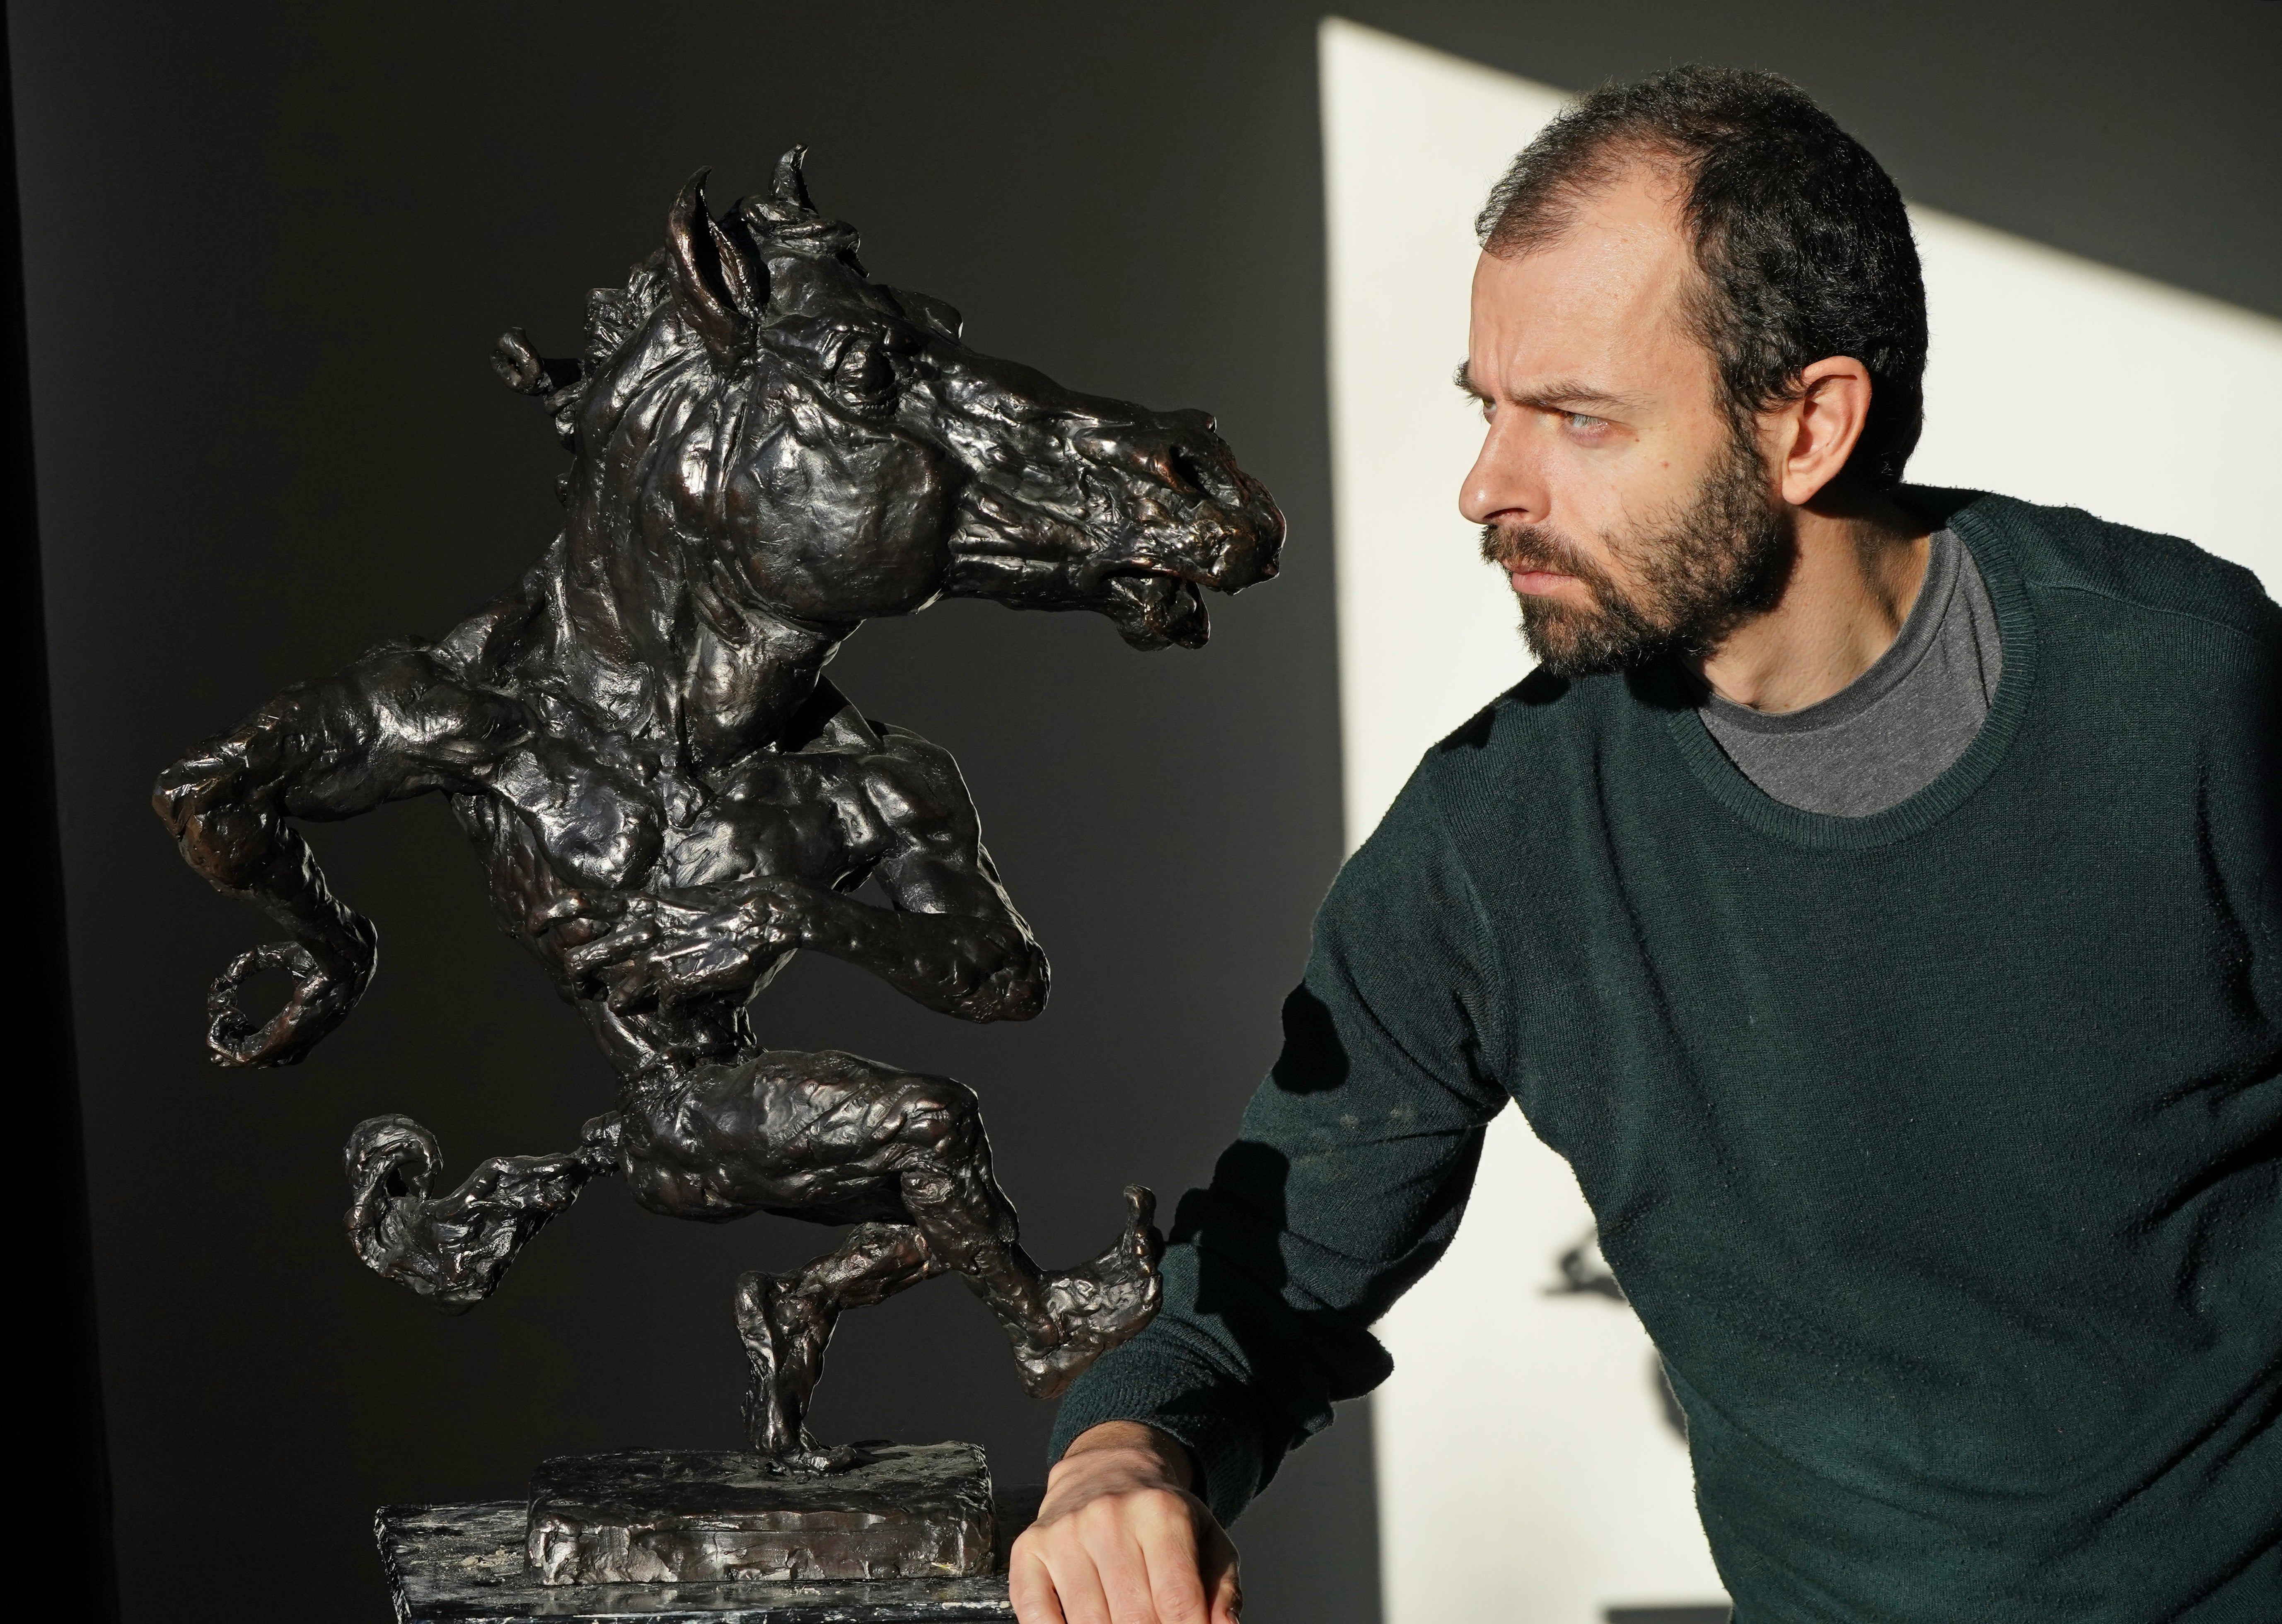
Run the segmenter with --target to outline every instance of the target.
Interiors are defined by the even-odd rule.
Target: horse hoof
[[[1161,1302],[1162,1237],[1153,1225],[1154,1196],[1145,1186],[1127,1187],[1128,1224],[1124,1232],[1092,1264],[1046,1278],[1048,1310],[1059,1334],[1052,1346],[1039,1348],[1017,1336],[1014,1353],[1026,1388],[1035,1398],[1059,1398],[1095,1360],[1137,1334],[1153,1319]]]

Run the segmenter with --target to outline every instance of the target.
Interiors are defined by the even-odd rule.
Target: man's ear
[[[1854,358],[1841,356],[1817,361],[1802,370],[1798,392],[1773,414],[1774,465],[1784,502],[1805,507],[1820,494],[1844,467],[1864,430],[1872,396],[1872,383],[1867,368]]]

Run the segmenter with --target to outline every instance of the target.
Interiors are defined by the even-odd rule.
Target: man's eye
[[[1582,413],[1564,413],[1564,423],[1573,431],[1580,432],[1592,432],[1606,426],[1606,420]]]

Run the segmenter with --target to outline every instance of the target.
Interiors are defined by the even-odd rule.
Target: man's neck
[[[1794,563],[1781,597],[1773,607],[1735,629],[1698,668],[1717,695],[1757,711],[1781,713],[1804,709],[1841,692],[1890,647],[1913,608],[1930,557],[1929,528],[1889,498],[1878,497],[1859,501],[1820,501],[1796,510]]]

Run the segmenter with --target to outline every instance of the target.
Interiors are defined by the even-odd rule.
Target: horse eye
[[[875,400],[891,392],[896,380],[892,363],[876,343],[869,338],[852,343],[843,351],[834,371],[834,383],[840,391],[857,399]]]

